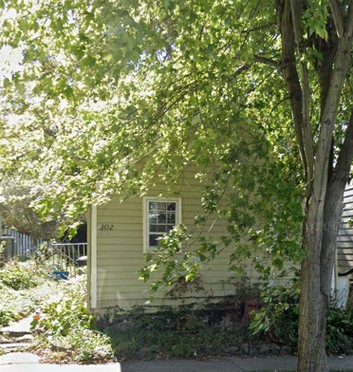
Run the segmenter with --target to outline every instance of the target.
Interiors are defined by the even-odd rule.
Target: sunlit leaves
[[[328,15],[328,0],[321,0],[319,1],[309,1],[307,8],[303,15],[303,20],[304,18],[305,25],[308,29],[309,33],[309,37],[314,34],[327,41],[328,35],[326,27]]]
[[[202,198],[202,211],[197,218],[197,229],[206,221],[211,213],[228,220],[229,226],[218,240],[206,239],[198,241],[199,251],[182,251],[180,247],[189,244],[184,240],[186,232],[180,232],[162,244],[172,257],[183,252],[183,260],[162,260],[168,267],[165,280],[170,282],[173,272],[177,272],[188,280],[193,280],[197,267],[216,256],[219,250],[232,244],[235,248],[234,258],[249,258],[249,249],[257,248],[261,255],[265,252],[296,258],[292,250],[296,244],[301,215],[295,212],[301,198],[301,177],[294,137],[290,123],[288,103],[279,69],[280,46],[274,10],[265,0],[244,2],[203,0],[188,1],[114,0],[70,0],[16,1],[1,13],[2,28],[1,43],[24,50],[19,72],[13,75],[15,83],[4,86],[2,112],[5,135],[2,151],[11,167],[35,181],[42,192],[36,200],[37,207],[43,216],[62,214],[73,220],[91,204],[99,205],[108,201],[113,193],[119,193],[123,198],[131,194],[145,195],[156,176],[171,189],[186,166],[191,163],[199,168],[199,181],[206,186]],[[307,25],[318,34],[322,33],[318,25]],[[239,240],[245,236],[251,237],[250,246]],[[276,182],[283,179],[288,182],[288,187]],[[156,269],[156,262],[150,262],[151,272]],[[324,16],[322,3],[319,20]],[[312,15],[317,11],[312,3]],[[293,224],[293,229],[288,230],[288,224]],[[287,206],[291,213],[284,213]],[[257,65],[256,60],[265,61]]]

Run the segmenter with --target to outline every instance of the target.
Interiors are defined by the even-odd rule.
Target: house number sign
[[[112,224],[101,224],[98,229],[100,231],[110,231],[114,230],[114,225]]]

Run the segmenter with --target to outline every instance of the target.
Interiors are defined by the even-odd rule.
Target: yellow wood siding
[[[176,302],[165,296],[165,289],[152,294],[149,290],[150,283],[145,283],[138,279],[138,271],[145,265],[143,249],[143,198],[133,197],[123,202],[119,201],[119,196],[115,196],[109,204],[98,207],[97,212],[97,270],[98,310],[117,305],[123,308],[128,308],[134,305],[141,305],[147,302],[153,296],[152,306],[156,306],[160,304],[172,304]],[[212,297],[213,299],[235,293],[234,285],[226,282],[233,274],[228,271],[228,258],[232,248],[228,248],[201,272],[205,290],[200,292],[190,292],[182,301],[191,302],[198,298]],[[195,170],[190,169],[184,173],[181,183],[178,187],[178,192],[167,192],[162,183],[149,191],[146,196],[151,197],[163,196],[169,198],[181,197],[182,213],[181,220],[184,225],[193,226],[194,216],[201,211],[201,194],[202,186],[194,178]],[[210,233],[206,230],[212,225],[211,234],[215,236],[224,232],[226,221],[210,219],[204,232]]]

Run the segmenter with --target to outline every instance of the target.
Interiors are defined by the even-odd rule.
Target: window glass
[[[147,230],[146,232],[148,235],[146,239],[148,245],[147,250],[150,251],[156,251],[158,246],[159,239],[167,232],[174,228],[178,220],[178,206],[177,201],[169,201],[147,200]]]

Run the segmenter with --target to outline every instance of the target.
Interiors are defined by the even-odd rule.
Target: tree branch
[[[291,0],[291,10],[292,16],[291,16],[297,47],[300,57],[302,95],[302,131],[305,155],[308,169],[308,180],[312,179],[312,175],[314,160],[313,139],[310,121],[310,99],[309,74],[306,59],[305,61],[304,55],[306,47],[303,41],[301,22],[302,12],[302,0]]]
[[[353,32],[353,1],[351,0],[349,1],[348,18],[346,30],[347,35],[351,35],[347,37],[350,37],[351,39]]]
[[[342,16],[341,11],[337,2],[337,0],[330,0],[329,3],[332,15],[336,29],[337,34],[340,39],[342,37],[344,32],[344,28]]]
[[[254,55],[254,59],[256,63],[257,62],[262,63],[274,68],[279,69],[281,68],[281,64],[280,63],[269,58],[263,57],[258,55]]]
[[[274,26],[277,24],[274,22],[269,22],[271,23],[263,24],[258,26],[243,30],[242,33],[245,33],[247,35],[252,32],[259,31],[264,29],[266,30],[270,27]]]
[[[347,178],[345,181],[346,183],[348,181],[348,175],[351,168],[351,164],[353,159],[353,109],[352,109],[350,118],[346,132],[345,140],[344,141],[343,146],[340,152],[335,169],[336,176],[340,178],[340,177]]]
[[[332,66],[332,70],[330,77],[329,87],[320,121],[321,126],[316,155],[316,160],[315,169],[317,169],[317,177],[315,177],[315,189],[320,190],[321,185],[325,184],[327,180],[323,179],[322,177],[325,173],[320,170],[327,169],[329,160],[330,148],[332,143],[333,131],[336,123],[338,107],[342,92],[344,82],[346,78],[349,64],[351,61],[350,54],[352,50],[353,18],[353,0],[350,0],[349,4],[348,15],[346,22],[345,33],[338,40],[338,45]]]
[[[302,38],[301,21],[301,16],[302,4],[301,0],[291,0],[290,2],[292,17],[292,21],[295,39],[297,44],[297,47],[301,53],[302,44],[303,36]]]
[[[277,0],[276,12],[282,39],[282,73],[288,90],[294,126],[300,153],[306,176],[307,181],[311,181],[312,167],[308,160],[306,148],[305,148],[308,144],[303,135],[303,126],[304,126],[302,113],[303,105],[303,93],[296,65],[295,54],[295,41],[293,31],[291,9],[289,1],[285,1]]]

